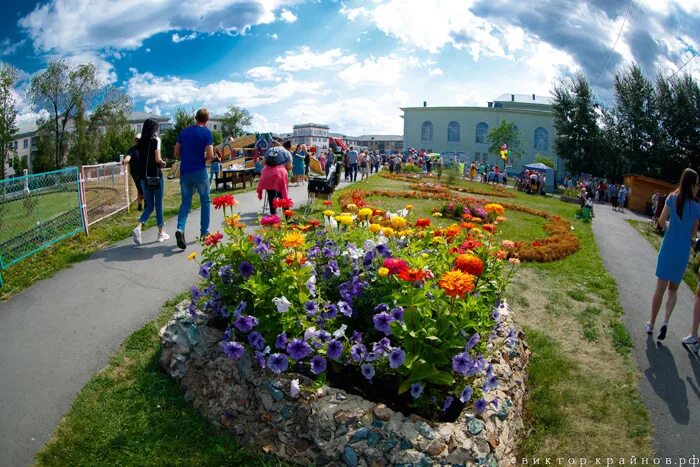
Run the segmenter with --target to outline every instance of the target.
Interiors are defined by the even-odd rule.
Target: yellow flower
[[[484,210],[486,210],[486,212],[490,214],[503,215],[505,211],[505,209],[502,205],[495,203],[489,203],[484,206]]]
[[[396,229],[401,229],[407,225],[407,223],[406,219],[400,216],[395,216],[393,217],[392,217],[390,222],[391,222],[392,227]]]
[[[373,214],[373,210],[369,208],[363,208],[359,210],[358,214],[360,218],[368,218]]]
[[[407,204],[405,208],[410,211],[411,210],[415,207],[414,206],[410,204],[408,206]]]
[[[356,204],[351,203],[347,205],[346,204],[346,209],[350,210],[351,211],[355,211],[357,208]]]
[[[417,232],[417,234],[418,238],[422,238],[426,236],[427,232],[425,230],[421,230]]]
[[[335,212],[331,210],[326,210],[322,213],[327,217],[331,217],[335,215]]]
[[[345,225],[350,225],[352,224],[354,219],[351,215],[345,214],[340,214],[342,215],[335,216],[335,220],[339,223]]]
[[[187,257],[188,260],[193,260],[197,257],[198,253],[196,252],[191,252]]]
[[[429,258],[429,255],[426,253],[422,253],[422,258],[427,259]]]
[[[445,238],[440,236],[436,237],[433,237],[430,242],[432,244],[441,244],[445,245],[447,242]]]
[[[395,232],[393,228],[389,227],[386,227],[381,229],[381,232],[383,236],[388,237],[386,238],[393,237],[395,234]]]
[[[378,269],[378,275],[381,277],[386,277],[389,273],[389,269],[384,267],[382,267]]]
[[[411,229],[405,229],[407,230],[403,230],[399,231],[397,235],[401,237],[405,236],[409,236],[413,235],[414,231]]]
[[[305,242],[305,235],[295,231],[293,231],[283,236],[281,241],[282,245],[286,248],[299,248],[304,246]]]
[[[370,224],[369,229],[372,233],[378,233],[382,230],[382,226],[380,224],[372,223],[374,224]]]
[[[435,217],[442,217],[442,214],[439,212],[434,212],[432,215]]]

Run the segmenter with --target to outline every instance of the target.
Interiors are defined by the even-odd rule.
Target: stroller
[[[327,177],[313,177],[309,179],[308,186],[308,203],[306,207],[307,213],[316,198],[329,199],[340,181],[340,171],[342,166],[342,162],[338,161],[330,167]]]

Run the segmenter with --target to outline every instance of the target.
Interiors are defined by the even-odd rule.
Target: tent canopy
[[[533,163],[525,165],[524,164],[523,168],[528,170],[545,171],[553,170],[552,168],[542,163]]]

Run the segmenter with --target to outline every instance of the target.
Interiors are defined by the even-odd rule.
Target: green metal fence
[[[79,175],[76,166],[65,169],[13,178],[0,180],[0,287],[3,287],[2,271],[31,255],[42,250],[55,243],[78,232],[83,232],[85,228],[83,215]]]

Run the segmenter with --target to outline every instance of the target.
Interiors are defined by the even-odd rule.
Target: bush
[[[515,345],[515,332],[511,332],[505,343],[495,340],[499,318],[494,309],[504,290],[513,268],[495,235],[483,229],[471,230],[456,224],[444,229],[432,229],[429,219],[411,219],[409,208],[392,215],[367,206],[359,189],[348,197],[353,213],[324,212],[322,220],[303,220],[288,211],[288,223],[272,215],[261,219],[262,231],[250,237],[236,216],[228,217],[224,235],[216,232],[205,239],[199,273],[205,284],[192,290],[192,312],[201,309],[227,330],[221,346],[230,358],[238,358],[246,351],[253,353],[257,363],[275,373],[290,371],[303,373],[322,382],[329,381],[355,393],[359,387],[372,390],[379,402],[434,419],[456,418],[464,404],[474,404],[477,411],[485,410],[482,395],[496,387],[489,362],[491,355],[500,353],[503,345]]]

